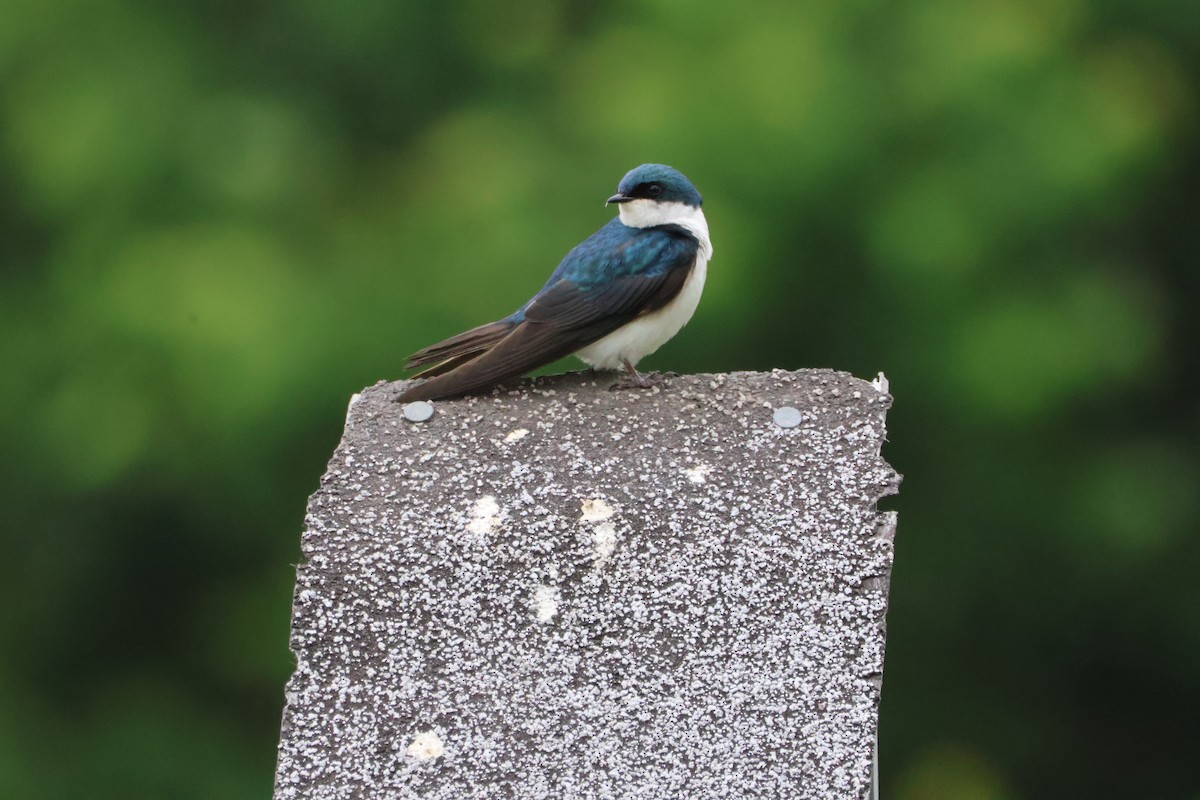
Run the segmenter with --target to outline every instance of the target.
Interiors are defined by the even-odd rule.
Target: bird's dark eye
[[[657,197],[662,194],[663,186],[658,183],[648,183],[645,190],[647,195],[652,198]]]

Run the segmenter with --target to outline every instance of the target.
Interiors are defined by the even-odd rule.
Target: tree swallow
[[[573,353],[595,369],[626,370],[633,385],[649,385],[635,369],[637,362],[663,345],[689,321],[699,303],[712,250],[700,193],[682,173],[666,165],[644,164],[626,174],[607,203],[619,204],[619,215],[567,254],[541,290],[516,312],[501,320],[483,325],[418,351],[409,358],[406,368],[426,368],[415,377],[428,378],[399,395],[400,402],[458,396],[482,390]]]

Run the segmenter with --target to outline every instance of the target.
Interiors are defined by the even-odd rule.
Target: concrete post
[[[891,398],[885,386],[827,370],[672,377],[660,389],[611,391],[588,372],[540,379],[511,392],[435,403],[432,418],[412,422],[392,399],[402,384],[376,384],[353,399],[343,438],[309,507],[294,602],[292,646],[298,665],[288,687],[274,798],[446,798],[869,798],[882,669],[895,514],[877,511],[878,498],[896,492],[900,478],[880,456]]]

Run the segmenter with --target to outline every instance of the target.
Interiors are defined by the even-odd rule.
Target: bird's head
[[[619,183],[617,193],[608,199],[607,203],[626,203],[642,201],[661,203],[675,202],[693,206],[701,206],[703,201],[701,196],[686,176],[674,168],[659,164],[643,164],[628,172]]]
[[[695,212],[703,203],[701,195],[685,175],[671,167],[659,164],[643,164],[628,172],[619,183],[617,193],[608,199],[606,204],[619,203],[622,222],[633,227],[645,227],[670,221],[679,216]]]

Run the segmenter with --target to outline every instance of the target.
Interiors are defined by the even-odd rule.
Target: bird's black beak
[[[611,197],[606,201],[606,205],[617,203],[628,202],[636,198],[623,193],[617,193]]]

